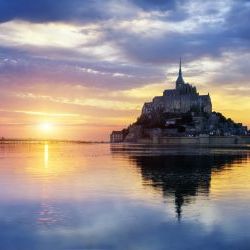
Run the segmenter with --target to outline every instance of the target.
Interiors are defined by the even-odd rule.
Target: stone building
[[[121,131],[113,131],[110,140],[112,142],[152,143],[175,144],[206,144],[217,145],[218,143],[223,144],[233,144],[244,141],[245,144],[249,140],[247,136],[248,132],[247,127],[233,121],[232,119],[224,117],[221,113],[216,112],[212,112],[212,104],[209,94],[205,95],[200,95],[197,91],[196,87],[184,81],[182,74],[181,63],[180,60],[178,79],[177,77],[175,89],[168,89],[164,91],[162,96],[157,96],[153,98],[152,102],[145,103],[142,109],[142,113],[135,123],[134,123],[127,128]],[[238,139],[239,136],[246,136],[242,139]]]
[[[123,141],[124,140],[124,136],[123,131],[113,131],[110,136],[110,142],[114,143],[118,143]]]
[[[145,103],[142,109],[142,114],[149,116],[153,111],[161,110],[165,113],[185,113],[190,111],[199,112],[212,113],[212,105],[211,100],[209,94],[205,95],[199,95],[195,87],[190,84],[185,82],[182,75],[181,61],[180,59],[179,72],[178,77],[176,81],[176,85],[175,89],[171,89],[163,91],[163,96],[157,96],[153,98],[152,102]]]

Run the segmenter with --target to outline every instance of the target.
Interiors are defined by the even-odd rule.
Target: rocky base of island
[[[250,144],[250,136],[246,126],[239,123],[236,123],[230,119],[226,119],[222,114],[214,112],[210,114],[204,113],[201,114],[190,112],[183,114],[169,114],[159,112],[150,118],[143,115],[140,116],[135,123],[131,125],[127,128],[121,131],[114,131],[111,135],[111,142],[143,143],[152,144],[184,145],[235,145]]]

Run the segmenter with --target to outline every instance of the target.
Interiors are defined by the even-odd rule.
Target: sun
[[[47,133],[53,130],[54,125],[53,124],[48,122],[44,122],[44,123],[39,124],[39,129],[42,131]]]

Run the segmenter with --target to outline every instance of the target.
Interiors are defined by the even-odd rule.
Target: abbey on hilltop
[[[182,143],[195,144],[237,144],[242,143],[242,137],[249,135],[247,128],[240,123],[236,123],[230,118],[226,118],[220,113],[212,111],[212,102],[209,94],[205,95],[200,95],[197,91],[196,87],[184,81],[182,73],[182,68],[181,61],[180,59],[179,68],[179,72],[174,89],[168,89],[164,91],[162,96],[155,96],[152,101],[144,103],[141,113],[136,122],[121,131],[112,131],[110,138],[110,142],[126,142],[151,143],[184,144]]]
[[[191,111],[198,111],[202,112],[211,113],[212,111],[212,105],[211,100],[209,94],[205,95],[199,95],[195,87],[185,82],[182,75],[181,61],[180,59],[179,69],[179,73],[178,77],[176,81],[176,85],[175,89],[166,90],[163,92],[163,96],[158,96],[154,97],[152,102],[145,103],[142,110],[142,114],[146,115],[150,115],[154,110],[161,110],[165,112],[172,113],[185,113]]]

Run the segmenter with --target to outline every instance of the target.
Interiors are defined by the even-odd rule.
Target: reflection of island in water
[[[182,210],[182,206],[191,203],[193,198],[199,194],[205,195],[209,195],[210,184],[212,171],[222,171],[226,165],[228,169],[233,163],[242,161],[247,159],[247,153],[239,152],[236,154],[226,154],[228,153],[216,154],[211,151],[204,153],[192,155],[186,153],[182,155],[182,151],[177,152],[175,151],[171,154],[164,154],[162,150],[160,154],[156,154],[155,148],[153,154],[149,154],[149,148],[147,152],[138,150],[138,148],[134,151],[130,149],[123,148],[111,147],[112,154],[128,155],[130,161],[134,162],[135,164],[140,170],[143,179],[146,185],[149,185],[156,189],[161,190],[164,197],[174,196],[177,217],[181,220]]]

